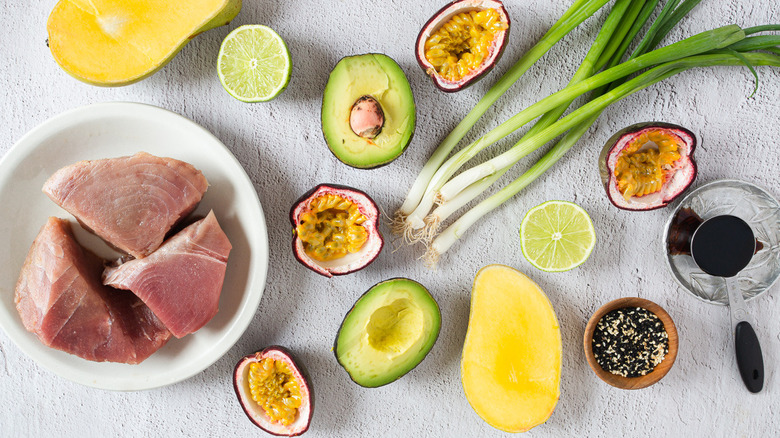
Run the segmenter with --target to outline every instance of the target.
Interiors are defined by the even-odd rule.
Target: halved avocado
[[[321,115],[323,134],[330,150],[339,160],[352,167],[369,169],[384,165],[392,161],[402,154],[411,140],[416,125],[416,109],[411,88],[405,74],[394,60],[384,54],[366,54],[342,58],[332,70],[324,92]]]
[[[437,339],[441,323],[441,314],[437,303],[425,287],[415,281],[405,278],[394,278],[377,284],[361,296],[345,317],[339,330],[334,347],[334,352],[339,363],[348,373],[353,381],[364,387],[377,387],[391,383],[416,367],[425,357]]]

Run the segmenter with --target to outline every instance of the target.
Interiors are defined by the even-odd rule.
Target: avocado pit
[[[354,133],[360,137],[368,139],[374,139],[381,131],[384,125],[384,113],[379,102],[370,95],[363,95],[352,106],[350,114],[350,127]]]

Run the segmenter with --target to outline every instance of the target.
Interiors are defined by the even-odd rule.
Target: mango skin
[[[472,291],[469,322],[461,362],[461,380],[467,400],[478,415],[490,425],[500,430],[513,433],[524,432],[546,421],[553,412],[560,395],[562,345],[559,325],[552,304],[539,286],[519,271],[505,265],[490,265],[480,269],[475,278]]]
[[[201,33],[216,27],[228,24],[241,10],[242,0],[195,0],[188,2],[165,0],[143,0],[130,4],[121,0],[60,0],[53,9],[47,22],[48,44],[56,63],[70,75],[83,82],[97,86],[112,87],[129,85],[148,77],[163,67],[193,38]]]

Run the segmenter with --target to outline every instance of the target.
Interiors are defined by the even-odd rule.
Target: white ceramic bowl
[[[0,325],[17,346],[44,368],[70,380],[93,387],[114,390],[142,390],[168,385],[189,378],[210,366],[231,348],[247,328],[257,310],[263,292],[268,262],[268,242],[264,216],[253,184],[236,158],[216,137],[190,120],[161,108],[137,103],[104,103],[77,108],[54,117],[30,131],[12,147],[0,162],[0,240],[5,247],[0,253]],[[93,362],[44,346],[35,335],[26,331],[16,310],[14,299],[15,284],[31,243],[50,215],[74,220],[41,192],[41,188],[50,175],[60,168],[80,160],[117,157],[131,155],[139,151],[174,158],[190,163],[203,172],[211,185],[195,213],[204,215],[212,208],[233,246],[217,314],[204,328],[181,339],[174,339],[144,362],[137,365]],[[109,257],[116,254],[99,239],[75,225],[77,240],[99,255]]]

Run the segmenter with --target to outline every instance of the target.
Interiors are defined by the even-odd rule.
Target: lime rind
[[[292,65],[290,53],[288,47],[281,37],[271,28],[261,25],[244,25],[233,30],[223,41],[218,56],[217,69],[220,81],[224,89],[233,97],[243,102],[265,102],[273,99],[286,89],[291,77]]]
[[[576,204],[566,201],[548,201],[529,210],[522,221],[520,229],[521,249],[526,259],[535,267],[546,272],[561,272],[570,270],[584,263],[590,255],[595,245],[596,240],[595,231],[590,217],[586,211]]]

